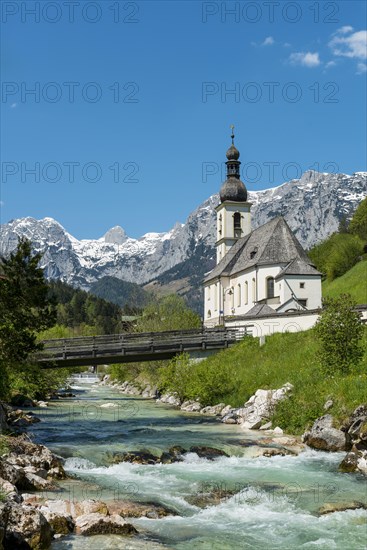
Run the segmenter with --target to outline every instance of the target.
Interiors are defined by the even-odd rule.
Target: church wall
[[[287,275],[279,281],[281,283],[283,292],[282,299],[282,304],[292,298],[292,291],[297,298],[303,300],[307,300],[306,309],[316,309],[321,307],[321,277],[317,276]],[[302,283],[305,288],[300,288]]]
[[[266,298],[266,279],[269,277],[275,277],[281,270],[281,265],[273,265],[271,266],[266,266],[243,273],[231,278],[231,285],[234,291],[234,313],[231,307],[225,310],[227,315],[235,314],[236,315],[242,315],[248,312],[255,304],[255,302]],[[279,296],[279,285],[275,282],[274,297]],[[238,285],[241,285],[241,305],[239,305],[239,292]],[[275,304],[268,304],[275,308],[282,302],[274,300]],[[246,284],[247,282],[248,294],[248,300],[246,304]]]
[[[257,337],[266,335],[270,335],[277,332],[297,332],[307,330],[314,326],[319,316],[318,312],[312,311],[314,312],[299,314],[278,314],[273,317],[257,317],[244,319],[240,320],[236,319],[230,320],[226,320],[226,328],[245,328],[253,337]]]

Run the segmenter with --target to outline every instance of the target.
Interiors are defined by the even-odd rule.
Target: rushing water
[[[75,549],[156,549],[160,548],[213,550],[246,549],[336,549],[361,550],[367,547],[367,515],[365,510],[353,510],[320,516],[316,513],[322,504],[333,502],[367,501],[366,486],[362,477],[336,472],[343,453],[325,453],[309,450],[297,456],[252,458],[260,433],[248,435],[238,426],[219,424],[215,419],[196,414],[186,414],[150,400],[127,398],[106,387],[82,383],[74,389],[76,398],[54,402],[41,412],[42,423],[32,425],[35,439],[66,459],[65,469],[73,477],[60,483],[60,490],[48,494],[48,498],[114,500],[130,500],[163,504],[176,511],[179,515],[158,519],[141,518],[128,520],[140,533],[138,537],[128,538],[116,536],[66,537],[53,543],[54,550]],[[108,454],[118,451],[147,449],[156,455],[174,445],[180,445],[186,448],[195,445],[206,445],[222,449],[231,455],[211,461],[200,458],[194,453],[187,453],[184,461],[171,464],[137,465],[127,463],[109,464]],[[231,491],[231,495],[220,503],[202,508],[195,505],[195,497],[207,494],[213,490]]]

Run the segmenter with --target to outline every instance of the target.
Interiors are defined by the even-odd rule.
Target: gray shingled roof
[[[277,315],[276,311],[266,304],[257,304],[251,308],[244,316],[245,317],[251,317],[263,315],[267,315],[271,314],[272,315]]]
[[[304,270],[306,265],[311,272],[306,274],[319,274],[312,265],[307,255],[299,242],[296,238],[283,217],[280,216],[275,218],[258,228],[254,230],[248,235],[238,240],[214,269],[205,277],[204,282],[212,280],[220,276],[231,276],[239,272],[258,265],[279,264],[284,264],[285,268],[291,264],[295,259]]]
[[[296,258],[287,264],[289,265],[284,267],[282,271],[275,278],[278,279],[287,274],[288,275],[322,275],[313,265],[302,260],[298,258]]]

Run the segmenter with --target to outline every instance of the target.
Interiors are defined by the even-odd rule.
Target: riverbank
[[[279,457],[282,435],[266,435],[264,431],[244,430],[237,424],[220,423],[214,416],[181,411],[161,402],[123,395],[117,388],[82,383],[72,390],[76,397],[50,402],[48,407],[27,410],[27,415],[38,414],[43,421],[30,425],[29,432],[37,441],[51,449],[56,456],[62,456],[62,465],[68,477],[55,481],[56,488],[41,492],[19,490],[22,500],[21,507],[27,509],[33,518],[43,516],[49,524],[54,520],[53,532],[64,530],[60,539],[53,539],[52,548],[95,548],[116,548],[129,544],[128,548],[192,548],[197,544],[206,549],[219,541],[223,548],[238,548],[245,531],[250,547],[270,548],[256,527],[259,521],[267,520],[266,534],[273,548],[294,548],[300,541],[315,540],[317,533],[330,536],[324,529],[337,523],[331,538],[358,550],[362,524],[353,525],[365,519],[363,492],[359,477],[337,474],[337,468],[342,456],[340,452],[328,454],[307,449],[299,454],[291,453]],[[287,515],[291,533],[286,541],[276,526],[284,521],[283,513]],[[129,543],[112,529],[129,529],[125,524],[131,524]],[[338,506],[340,511],[323,516],[323,505],[330,513]],[[90,539],[80,536],[82,529],[94,537]],[[327,487],[338,487],[336,494],[328,493]],[[314,484],[319,484],[317,499],[314,493]],[[348,540],[341,532],[342,527],[348,531]],[[120,517],[111,523],[114,514]],[[266,448],[275,454],[265,454]]]
[[[337,424],[331,414],[326,414],[316,420],[308,430],[306,426],[302,437],[291,435],[283,435],[282,427],[276,426],[273,430],[271,418],[275,413],[279,403],[292,398],[293,385],[289,383],[284,384],[281,388],[274,390],[266,390],[258,389],[242,407],[234,408],[224,403],[203,407],[198,400],[181,401],[176,393],[167,393],[159,396],[157,389],[148,384],[137,385],[129,381],[121,383],[111,380],[110,375],[105,375],[100,383],[103,387],[107,385],[127,395],[138,395],[144,398],[155,399],[157,403],[164,403],[177,408],[184,412],[213,416],[220,422],[228,424],[239,424],[244,431],[255,430],[263,431],[266,441],[283,446],[283,451],[278,449],[277,454],[298,453],[304,451],[307,445],[312,448],[329,452],[348,451],[340,465],[340,472],[357,472],[367,476],[367,404],[358,405],[350,416],[346,417],[337,429]],[[323,406],[326,413],[333,405],[332,400],[328,400]],[[265,454],[272,451],[264,450]],[[274,456],[269,453],[264,456]]]

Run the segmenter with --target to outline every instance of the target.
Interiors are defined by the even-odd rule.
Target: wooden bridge
[[[195,329],[197,330],[174,331],[151,333],[126,333],[122,334],[47,340],[43,341],[44,349],[37,356],[37,360],[42,368],[59,368],[85,366],[93,366],[104,364],[138,362],[169,359],[181,353],[204,352],[223,349],[232,345],[245,335],[245,330],[229,329]]]

